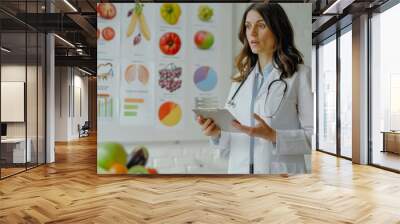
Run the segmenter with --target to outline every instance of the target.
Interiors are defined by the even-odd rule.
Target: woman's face
[[[251,49],[254,54],[270,54],[274,52],[275,48],[275,42],[276,44],[275,36],[270,29],[269,29],[261,15],[255,10],[250,10],[247,15],[245,21],[246,37]]]

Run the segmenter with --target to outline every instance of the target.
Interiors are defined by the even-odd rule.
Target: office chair
[[[87,137],[89,134],[90,124],[89,126],[89,121],[85,121],[85,122],[83,126],[79,128],[79,124],[78,126],[79,132],[79,138],[82,137]]]

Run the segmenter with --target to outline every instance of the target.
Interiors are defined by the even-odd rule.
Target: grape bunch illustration
[[[160,78],[159,79],[159,85],[160,87],[165,89],[171,93],[175,91],[180,88],[182,84],[182,80],[180,78],[182,74],[182,67],[178,67],[173,63],[171,63],[159,71]]]

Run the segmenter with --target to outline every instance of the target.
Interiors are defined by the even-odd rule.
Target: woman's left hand
[[[267,124],[265,122],[260,116],[255,113],[254,112],[254,117],[258,122],[254,127],[242,125],[237,121],[233,121],[232,124],[234,127],[247,134],[250,136],[259,137],[272,141],[274,144],[276,141],[276,131],[273,129]]]

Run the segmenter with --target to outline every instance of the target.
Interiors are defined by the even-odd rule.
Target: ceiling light
[[[64,1],[73,11],[78,12],[78,10],[69,2],[67,1],[69,0],[64,0]]]
[[[89,75],[93,75],[91,73],[78,67],[78,71],[79,70],[84,73]]]
[[[75,48],[75,45],[74,45],[65,39],[56,34],[54,34],[57,38],[61,40],[68,45],[74,48]]]
[[[8,53],[10,53],[12,51],[6,48],[2,47],[0,49],[5,52]]]

